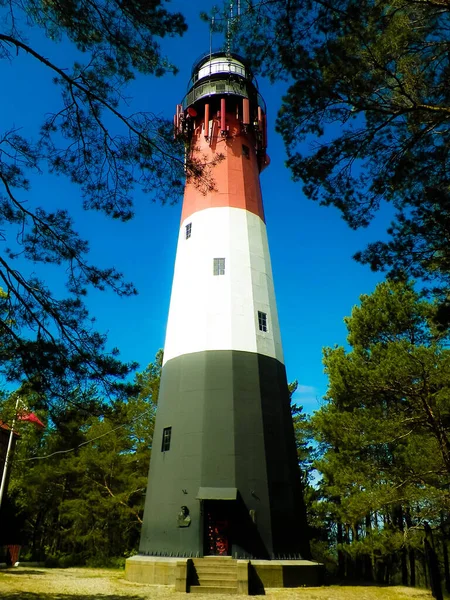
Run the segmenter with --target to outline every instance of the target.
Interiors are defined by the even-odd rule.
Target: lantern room
[[[196,61],[188,86],[188,91],[181,103],[177,106],[174,118],[174,135],[183,137],[189,146],[193,131],[201,125],[204,138],[209,141],[218,136],[225,138],[230,136],[230,122],[239,123],[241,132],[246,134],[252,141],[258,160],[260,170],[266,166],[267,130],[265,102],[259,93],[256,81],[245,60],[237,54],[220,51],[206,54]]]

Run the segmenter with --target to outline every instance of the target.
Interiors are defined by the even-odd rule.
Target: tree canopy
[[[389,582],[396,572],[400,572],[403,584],[416,584],[416,560],[424,558],[422,545],[424,527],[428,524],[437,530],[446,555],[447,548],[450,500],[448,490],[450,479],[449,446],[450,434],[450,354],[447,338],[437,331],[433,319],[436,306],[421,299],[410,283],[385,282],[378,285],[374,294],[361,296],[361,305],[354,308],[350,317],[346,318],[349,349],[339,346],[324,349],[324,362],[329,384],[324,406],[312,416],[310,426],[319,445],[315,465],[320,474],[318,500],[312,508],[328,532],[328,542],[337,551],[339,575],[373,577]]]
[[[158,351],[153,363],[134,377],[141,392],[104,407],[102,398],[93,393],[81,395],[74,391],[73,404],[67,404],[59,411],[42,409],[38,414],[48,424],[42,433],[29,423],[19,423],[17,428],[20,435],[12,464],[8,495],[1,509],[2,526],[0,544],[20,543],[24,545],[24,552],[35,559],[46,560],[51,564],[71,565],[88,563],[92,565],[106,564],[113,559],[122,559],[137,550],[142,519],[162,363],[162,351]],[[6,422],[10,416],[15,397],[0,399],[0,417]]]
[[[450,144],[449,38],[450,4],[445,0],[282,0],[256,2],[242,0],[240,18],[231,19],[235,46],[249,59],[255,70],[274,80],[285,79],[289,85],[278,115],[277,128],[282,135],[287,149],[287,164],[296,180],[302,180],[307,197],[338,208],[351,227],[367,226],[383,202],[391,202],[397,214],[389,229],[387,241],[375,241],[356,255],[357,260],[367,263],[375,270],[386,269],[391,276],[421,278],[433,292],[439,292],[443,300],[442,321],[448,321],[446,300],[450,286],[449,234],[450,230],[448,155]]]
[[[24,380],[36,390],[62,398],[73,388],[101,383],[109,394],[121,393],[120,381],[135,366],[121,363],[116,352],[107,349],[106,337],[95,330],[83,301],[90,288],[109,289],[124,297],[137,291],[114,267],[98,267],[89,261],[89,244],[76,231],[71,215],[63,199],[58,209],[47,209],[44,196],[39,207],[29,200],[30,180],[47,172],[68,177],[80,189],[80,201],[85,209],[99,211],[111,218],[125,221],[133,217],[133,192],[138,185],[153,198],[164,201],[177,199],[182,190],[185,172],[201,176],[201,165],[184,164],[182,142],[173,140],[171,124],[151,113],[130,114],[125,100],[126,86],[138,73],[157,76],[175,72],[176,68],[161,53],[158,41],[165,36],[181,36],[187,27],[183,15],[165,8],[165,1],[76,0],[64,2],[34,0],[0,1],[0,59],[13,65],[25,54],[53,78],[54,92],[36,134],[10,122],[7,114],[3,115],[0,137],[0,236],[4,245],[0,258],[0,370],[10,380]],[[59,297],[45,282],[46,265],[59,265],[67,288],[66,297]],[[46,38],[70,51],[47,56],[40,44]],[[4,82],[4,94],[15,95],[15,87]],[[23,258],[30,262],[30,268],[24,268]],[[31,265],[39,265],[36,276]]]

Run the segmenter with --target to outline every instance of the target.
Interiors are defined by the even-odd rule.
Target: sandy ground
[[[169,586],[154,586],[132,583],[125,580],[123,571],[113,570],[75,568],[63,569],[49,569],[29,567],[19,567],[14,569],[0,570],[0,599],[5,600],[92,600],[107,598],[111,600],[151,600],[181,600],[187,595],[175,592]],[[427,591],[402,587],[329,586],[320,588],[273,589],[266,590],[266,597],[271,600],[431,600],[431,594]],[[225,600],[231,596],[221,594],[202,596],[210,600]],[[189,597],[199,597],[199,595],[193,595]]]

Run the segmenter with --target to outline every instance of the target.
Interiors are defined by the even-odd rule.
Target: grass
[[[124,572],[120,570],[76,568],[62,569],[52,569],[20,567],[14,569],[0,570],[0,599],[5,600],[102,600],[108,598],[108,600],[181,600],[186,594],[177,593],[169,586],[150,586],[129,582],[124,579]],[[327,586],[319,588],[266,589],[266,600],[432,600],[431,592],[424,590],[397,586],[393,587],[367,586]],[[209,600],[225,600],[229,595],[218,594],[213,596],[205,596]],[[192,599],[200,597],[193,595]]]

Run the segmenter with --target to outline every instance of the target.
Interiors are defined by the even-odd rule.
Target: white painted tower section
[[[191,353],[210,350],[232,350],[256,353],[274,358],[284,364],[266,228],[265,224],[259,216],[244,209],[228,207],[218,207],[201,210],[189,216],[182,224],[180,229],[164,351],[164,363],[176,357]],[[214,258],[225,258],[225,274],[213,275]],[[267,332],[261,331],[259,326],[258,311],[267,314]],[[190,237],[186,238],[186,227],[190,223]]]

